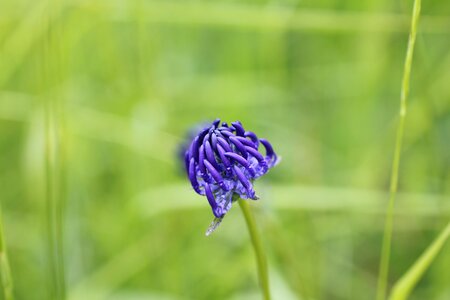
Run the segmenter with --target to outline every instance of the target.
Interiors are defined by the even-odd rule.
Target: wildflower
[[[185,166],[187,174],[193,188],[198,194],[206,196],[214,215],[217,219],[214,229],[232,206],[233,198],[239,197],[243,199],[258,199],[253,186],[253,181],[266,173],[271,168],[277,164],[279,160],[268,140],[258,138],[255,133],[245,130],[239,121],[229,124],[215,120],[212,124],[205,127],[195,135],[184,153]],[[260,145],[265,148],[265,156],[259,152]]]

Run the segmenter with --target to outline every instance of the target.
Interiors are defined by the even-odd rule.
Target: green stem
[[[4,237],[3,227],[2,212],[0,207],[0,271],[5,300],[14,300],[13,293],[13,284],[11,272],[8,258],[6,250],[6,245]]]
[[[258,267],[258,273],[259,281],[263,294],[265,300],[270,300],[269,283],[269,279],[268,272],[267,263],[261,240],[258,232],[255,220],[251,212],[250,207],[247,201],[242,199],[238,199],[238,201],[244,216],[249,232],[252,242],[255,253],[257,263]]]
[[[407,107],[407,100],[409,92],[409,88],[411,69],[417,30],[420,13],[421,0],[415,0],[413,9],[410,33],[406,55],[402,82],[401,93],[399,119],[399,123],[397,129],[394,157],[391,176],[390,187],[390,196],[386,216],[381,256],[379,273],[376,300],[384,300],[386,296],[387,281],[389,270],[389,264],[391,247],[393,224],[393,219],[395,199],[397,193],[400,161],[405,120]]]

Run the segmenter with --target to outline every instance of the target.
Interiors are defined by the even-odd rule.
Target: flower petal
[[[226,152],[232,152],[232,150],[230,146],[227,141],[223,138],[218,136],[217,138],[218,142],[223,148]]]
[[[264,139],[260,139],[261,143],[262,143],[266,150],[266,158],[268,161],[268,166],[271,167],[275,166],[279,161],[279,160],[271,145],[268,141]]]
[[[255,172],[251,167],[246,159],[239,155],[235,153],[231,152],[227,152],[226,151],[225,156],[229,157],[233,159],[243,166],[243,167],[247,169],[253,178],[255,176]]]
[[[214,179],[219,185],[222,189],[227,190],[227,188],[225,184],[224,183],[223,177],[220,174],[209,161],[205,159],[204,162],[205,165],[211,175]]]
[[[256,146],[254,142],[246,138],[239,136],[234,137],[240,141],[240,142],[246,146],[253,147],[251,148],[256,148]]]
[[[206,183],[205,188],[205,194],[210,205],[215,216],[219,218],[223,216],[224,215],[218,215],[216,214],[218,206],[217,204],[214,196],[208,183],[207,185]]]
[[[257,195],[256,197],[255,192],[253,189],[252,183],[246,178],[244,174],[240,169],[239,167],[235,166],[233,168],[235,175],[236,173],[237,178],[247,191],[246,193],[247,197],[253,199],[257,199]]]
[[[246,159],[248,155],[248,154],[246,150],[244,145],[235,137],[230,137],[229,139],[236,147],[242,154]]]
[[[259,145],[259,140],[256,134],[250,131],[246,131],[244,135],[246,137],[248,137],[255,143],[256,147],[257,149]]]
[[[208,142],[210,141],[206,141],[204,144],[205,153],[208,161],[215,167],[213,168],[219,169],[217,170],[221,171],[221,168],[222,169],[217,162],[213,151],[210,143]]]
[[[205,158],[204,150],[204,146],[202,145],[201,144],[199,151],[199,155],[198,162],[200,171],[204,174],[205,172],[206,174],[206,169],[203,162]]]
[[[264,159],[263,155],[259,153],[256,149],[249,147],[246,146],[245,148],[249,153],[251,155],[256,158],[259,162],[264,161]]]
[[[198,160],[198,156],[199,142],[198,144],[199,139],[197,135],[192,142],[189,149],[189,160],[190,162],[191,158],[195,158],[195,160]]]
[[[220,119],[217,119],[213,121],[212,125],[216,128],[217,128],[220,123]]]
[[[233,122],[232,125],[235,129],[236,130],[236,134],[239,136],[244,136],[245,132],[245,131],[241,123],[239,122]]]
[[[229,160],[226,156],[225,153],[226,153],[225,151],[219,143],[217,146],[218,153],[222,162],[227,168],[231,166],[231,162]]]
[[[191,158],[189,165],[188,173],[191,184],[194,190],[199,194],[201,194],[198,181],[197,182],[197,177],[195,167],[195,163],[194,158]]]

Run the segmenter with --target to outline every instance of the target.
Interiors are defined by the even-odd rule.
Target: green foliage
[[[393,287],[390,299],[395,300],[400,300],[407,299],[411,293],[413,289],[429,267],[439,253],[442,249],[447,240],[450,235],[450,222],[442,232],[430,246],[426,250],[419,258],[409,270],[400,279]]]
[[[390,182],[390,195],[387,210],[380,262],[380,268],[378,278],[377,293],[376,300],[385,300],[389,269],[390,255],[391,249],[393,228],[395,199],[397,194],[399,177],[400,161],[402,152],[403,140],[407,110],[407,105],[410,86],[410,81],[413,57],[420,16],[421,6],[421,0],[414,0],[413,13],[412,11],[411,25],[403,73],[400,97],[399,121],[397,127],[394,154]]]
[[[236,205],[213,235],[207,238],[203,234],[213,217],[206,201],[191,190],[176,160],[177,146],[192,123],[219,117],[227,121],[238,120],[272,142],[283,162],[255,184],[261,200],[251,203],[267,254],[273,299],[374,299],[398,115],[400,89],[413,1],[193,1],[146,1],[142,0],[56,1],[4,0],[0,4],[0,196],[5,239],[16,299],[39,300],[65,296],[69,299],[260,299],[256,266],[244,219]],[[388,290],[398,280],[446,225],[450,216],[449,193],[450,64],[449,17],[450,2],[444,1],[424,1],[416,44],[396,201]],[[450,251],[441,251],[417,285],[409,299],[448,299]]]

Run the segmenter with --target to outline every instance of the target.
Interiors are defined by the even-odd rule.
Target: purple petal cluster
[[[239,121],[229,124],[215,120],[211,125],[207,126],[194,136],[190,144],[185,151],[184,156],[186,171],[193,188],[198,194],[206,196],[216,218],[222,218],[231,208],[233,198],[235,194],[244,199],[258,199],[253,188],[253,180],[265,174],[269,169],[277,164],[278,159],[271,145],[267,140],[258,138],[255,133],[245,130]],[[260,144],[265,150],[265,156],[259,152]]]

